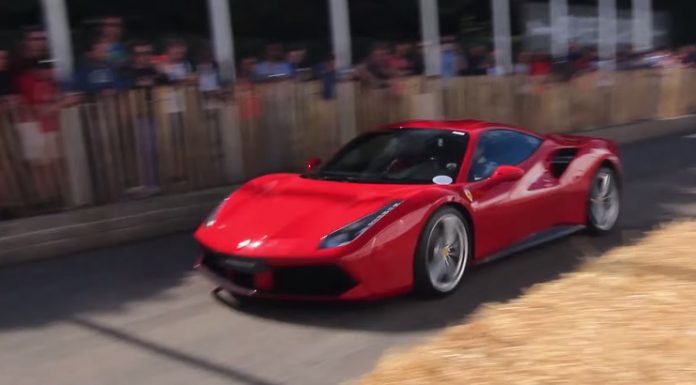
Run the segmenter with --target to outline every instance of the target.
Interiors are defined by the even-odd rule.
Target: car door
[[[483,258],[499,252],[532,234],[542,225],[538,218],[541,213],[535,212],[528,205],[533,201],[542,197],[537,193],[530,194],[529,189],[543,174],[537,159],[540,155],[538,151],[544,141],[539,137],[508,129],[490,129],[479,134],[474,147],[474,152],[469,167],[465,195],[470,199],[475,226],[476,258]],[[503,165],[518,167],[521,171],[521,179],[493,183],[491,178],[498,167]]]

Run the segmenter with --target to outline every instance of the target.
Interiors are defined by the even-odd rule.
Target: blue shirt
[[[254,80],[258,81],[262,81],[269,80],[272,78],[288,78],[293,76],[294,74],[293,66],[287,62],[273,62],[265,61],[257,64],[253,69],[253,74]]]
[[[75,73],[73,83],[73,90],[83,92],[89,94],[97,94],[106,90],[119,90],[123,88],[124,84],[118,72],[115,67],[108,63],[101,63],[87,62]]]
[[[455,77],[458,73],[458,56],[453,52],[447,51],[442,53],[442,76],[446,78]]]

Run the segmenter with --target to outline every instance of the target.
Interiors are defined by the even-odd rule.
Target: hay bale
[[[665,384],[696,384],[696,226],[696,222],[674,224],[655,232],[638,244],[615,249],[599,259],[589,261],[578,270],[556,281],[535,286],[520,298],[509,303],[486,306],[463,325],[451,328],[429,343],[385,358],[373,373],[367,375],[360,383],[365,385],[466,384],[600,384],[604,385]]]

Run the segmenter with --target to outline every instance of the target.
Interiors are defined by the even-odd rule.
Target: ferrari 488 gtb
[[[412,291],[426,295],[443,295],[453,292],[461,283],[467,268],[584,229],[594,233],[605,233],[615,228],[620,210],[622,169],[616,145],[606,140],[566,135],[543,135],[510,126],[479,121],[412,121],[390,125],[355,138],[326,162],[310,161],[304,174],[276,174],[263,176],[246,183],[222,202],[195,234],[203,250],[195,266],[236,297],[342,300],[373,299]]]

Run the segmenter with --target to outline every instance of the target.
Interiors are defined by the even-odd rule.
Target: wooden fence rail
[[[78,108],[78,117],[71,124],[80,125],[89,178],[67,182],[66,173],[76,165],[61,160],[73,151],[70,142],[59,145],[54,154],[56,159],[47,165],[31,154],[31,140],[37,140],[31,113],[17,107],[0,109],[0,214],[8,211],[14,215],[30,215],[44,208],[61,209],[69,206],[70,183],[90,183],[92,204],[103,204],[147,193],[177,193],[236,183],[269,172],[299,170],[305,159],[313,156],[328,157],[353,133],[357,134],[389,122],[423,118],[446,119],[481,119],[519,125],[542,133],[570,132],[651,119],[673,117],[696,112],[696,71],[685,69],[665,72],[650,70],[591,74],[563,83],[551,83],[535,77],[462,77],[445,80],[415,77],[400,79],[389,88],[374,89],[351,83],[341,83],[335,99],[324,99],[319,82],[298,83],[288,82],[240,87],[233,96],[213,97],[188,88],[161,88],[153,90],[138,90],[83,103]]]

